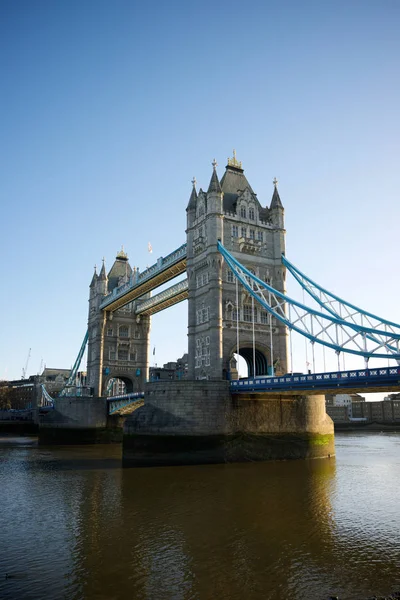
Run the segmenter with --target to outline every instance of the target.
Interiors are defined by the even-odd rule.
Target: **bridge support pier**
[[[107,402],[105,397],[64,397],[56,399],[56,406],[46,414],[40,416],[39,429],[39,444],[85,444],[122,442],[122,420],[117,416],[108,416],[107,411]]]
[[[335,452],[333,422],[326,414],[324,396],[301,396],[253,394],[243,395],[230,395],[228,381],[177,381],[146,384],[144,405],[127,418],[124,425],[123,448],[123,466],[152,466],[198,464],[289,459],[320,458],[333,456]]]

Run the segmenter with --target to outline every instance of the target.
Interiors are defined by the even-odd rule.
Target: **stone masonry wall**
[[[125,422],[124,433],[151,435],[155,434],[172,435],[226,435],[243,432],[259,434],[270,433],[298,432],[302,433],[306,431],[319,433],[333,432],[332,420],[326,415],[324,396],[291,396],[263,397],[257,394],[231,396],[228,382],[198,381],[178,381],[150,383],[146,385],[144,406],[137,410]]]

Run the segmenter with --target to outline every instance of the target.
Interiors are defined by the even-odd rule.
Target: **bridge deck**
[[[230,390],[232,394],[251,393],[273,396],[280,395],[310,395],[340,393],[377,392],[395,391],[400,388],[400,367],[389,367],[382,369],[368,369],[326,373],[286,375],[281,377],[272,377],[264,376],[231,381]]]

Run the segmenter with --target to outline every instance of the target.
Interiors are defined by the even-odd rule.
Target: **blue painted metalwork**
[[[64,387],[59,394],[60,397],[66,395],[66,388],[73,386],[75,386],[76,380],[76,376],[78,372],[80,365],[82,359],[85,351],[86,345],[88,341],[88,332],[87,330],[77,357],[74,364],[69,377]]]
[[[302,272],[283,255],[282,255],[281,260],[284,265],[306,291],[325,309],[333,315],[342,317],[330,306],[315,294],[310,287],[304,284],[304,281],[308,282],[311,286],[324,293],[326,296],[331,298],[343,305],[345,305],[359,313],[379,321],[383,324],[389,325],[400,330],[400,325],[382,318],[366,311],[350,303],[331,292],[330,292],[315,282]]]
[[[267,284],[254,275],[226,250],[222,244],[218,241],[218,249],[236,278],[240,281],[254,299],[268,312],[290,329],[296,331],[307,338],[313,343],[317,343],[333,349],[336,353],[344,352],[369,358],[391,358],[400,360],[398,345],[400,338],[400,333],[390,332],[349,322],[331,314],[327,314],[309,307],[291,298]],[[286,304],[294,310],[296,317],[294,321],[287,318],[286,313]],[[345,333],[346,339],[340,344],[338,338],[338,328]],[[367,340],[373,341],[378,344],[376,348],[367,349]],[[377,334],[388,341],[383,344],[380,339],[376,339]],[[383,347],[387,352],[384,354],[376,351]],[[347,347],[346,344],[352,344],[356,347]],[[265,291],[269,297],[269,302],[265,297]],[[329,338],[324,340],[323,335]],[[272,299],[274,306],[270,305]],[[336,330],[336,341],[334,338]]]
[[[41,385],[42,393],[42,402],[41,407],[54,408],[54,400],[47,391],[44,385],[44,384]]]
[[[122,296],[126,295],[128,292],[140,287],[144,283],[152,278],[182,261],[186,257],[187,251],[187,245],[185,243],[164,258],[162,257],[157,260],[157,262],[141,273],[130,277],[129,281],[122,285],[116,288],[111,292],[105,296],[100,306],[101,309],[105,309],[109,305]]]
[[[339,317],[347,322],[362,325],[366,321],[373,329],[377,331],[376,335],[368,334],[369,339],[378,343],[385,347],[392,353],[400,352],[398,346],[392,346],[384,339],[380,336],[377,330],[381,328],[392,333],[400,333],[400,325],[382,318],[366,311],[350,303],[322,287],[302,272],[283,255],[281,258],[283,264],[293,276],[303,289],[325,310],[334,316]]]
[[[341,389],[368,388],[399,388],[400,382],[400,367],[388,367],[386,368],[368,369],[309,374],[300,374],[286,375],[279,377],[272,377],[262,376],[231,381],[230,386],[231,393],[240,393],[269,391],[267,392],[290,390],[298,390],[299,392],[307,390],[320,389],[322,390],[333,389],[337,391]]]
[[[112,414],[123,408],[132,404],[144,398],[144,392],[138,392],[134,393],[129,394],[112,397],[107,398],[108,408],[108,414]]]

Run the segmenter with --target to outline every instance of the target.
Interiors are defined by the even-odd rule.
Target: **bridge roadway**
[[[388,367],[382,368],[331,372],[310,374],[288,374],[280,377],[268,376],[261,376],[231,381],[230,390],[232,394],[253,393],[273,396],[278,394],[293,395],[313,395],[339,393],[378,392],[394,391],[400,388],[400,367]]]

